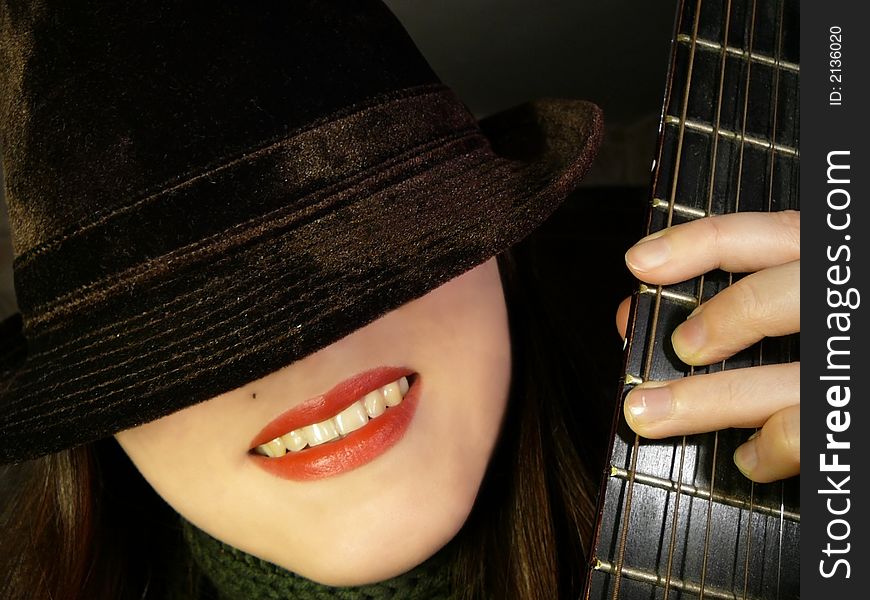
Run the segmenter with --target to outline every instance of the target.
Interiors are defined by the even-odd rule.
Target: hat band
[[[226,159],[197,175],[112,211],[15,260],[15,279],[19,306],[29,330],[51,320],[57,308],[96,293],[125,277],[129,271],[177,250],[195,250],[236,228],[249,226],[251,221],[290,206],[300,219],[312,217],[306,208],[316,203],[321,209],[328,207],[328,199],[335,191],[360,179],[406,162],[412,166],[416,158],[444,145],[454,147],[456,155],[486,143],[473,116],[447,87],[426,86],[379,98],[375,102],[317,123],[282,140]],[[470,144],[455,144],[466,137]]]
[[[14,367],[14,396],[8,396],[4,408],[15,416],[0,421],[0,440],[27,435],[34,419],[51,415],[52,426],[69,429],[69,419],[88,413],[88,427],[115,431],[151,420],[199,399],[205,399],[272,372],[340,338],[491,257],[542,218],[516,203],[515,164],[495,157],[488,148],[481,147],[447,160],[440,160],[450,149],[431,150],[435,161],[418,161],[413,169],[406,164],[361,181],[339,192],[343,200],[325,215],[288,229],[280,216],[253,227],[238,239],[222,239],[206,251],[164,261],[170,268],[152,269],[145,284],[130,277],[90,306],[65,306],[61,318],[54,318],[50,326],[28,332],[25,364]],[[407,228],[402,245],[388,242],[409,220],[417,225]],[[138,402],[149,399],[136,409],[118,415],[117,407],[128,402]],[[40,438],[43,449],[55,444],[53,434]],[[468,240],[469,246],[456,247],[457,236]],[[470,233],[483,227],[486,234],[477,238]],[[90,435],[82,429],[73,435]]]

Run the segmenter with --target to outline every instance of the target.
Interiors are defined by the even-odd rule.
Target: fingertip
[[[799,474],[800,470],[799,439],[788,439],[790,432],[784,431],[790,426],[786,423],[790,417],[790,413],[799,414],[799,404],[777,412],[754,434],[743,444],[736,449],[733,457],[735,465],[749,479],[758,483],[768,483],[784,479]]]
[[[626,397],[623,407],[625,418],[631,429],[641,436],[651,438],[657,438],[665,436],[657,432],[672,414],[673,408],[673,400],[672,393],[668,385],[656,383],[639,386],[631,390]]]
[[[671,246],[663,230],[644,238],[628,250],[625,255],[625,261],[627,266],[634,274],[639,275],[645,274],[663,265],[669,261],[672,253]]]
[[[616,326],[619,333],[622,338],[625,340],[631,303],[631,298],[627,296],[619,305],[616,312]]]
[[[677,327],[671,335],[671,343],[676,354],[683,362],[689,365],[700,365],[705,364],[704,352],[708,341],[707,329],[704,320],[700,315],[700,306],[689,315],[688,319]]]
[[[756,474],[758,463],[758,451],[756,439],[760,432],[756,432],[748,441],[738,447],[735,451],[733,456],[733,460],[738,469],[745,476],[750,480],[759,481],[752,476]]]

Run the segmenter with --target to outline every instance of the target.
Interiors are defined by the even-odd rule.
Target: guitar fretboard
[[[731,461],[734,449],[754,432],[737,430],[657,441],[639,439],[626,426],[618,411],[610,466],[606,478],[587,597],[597,600],[635,598],[787,599],[799,597],[798,552],[800,518],[796,480],[763,485],[753,484],[738,472]],[[717,214],[799,208],[799,104],[799,9],[797,0],[684,0],[679,6],[647,223],[648,234],[678,223]],[[677,359],[669,342],[671,332],[697,306],[737,280],[740,275],[717,271],[673,286],[638,286],[629,323],[625,375],[620,396],[644,380],[668,380],[697,374],[799,359],[797,337],[768,339],[723,362],[703,368],[691,368]]]

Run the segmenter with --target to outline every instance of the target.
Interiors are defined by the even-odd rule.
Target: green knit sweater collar
[[[198,568],[214,589],[207,597],[215,596],[221,600],[326,600],[334,598],[344,600],[378,600],[382,599],[433,600],[451,598],[450,586],[448,550],[443,550],[417,567],[406,573],[380,583],[353,587],[330,587],[312,581],[218,541],[182,518],[184,538],[191,557]]]

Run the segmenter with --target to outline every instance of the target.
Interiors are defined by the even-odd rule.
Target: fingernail
[[[706,343],[706,331],[703,319],[700,316],[701,308],[700,306],[691,313],[689,317],[684,323],[680,324],[672,334],[671,341],[675,351],[680,358],[684,360],[688,359],[699,353],[704,347]]]
[[[671,255],[671,250],[670,245],[666,238],[660,232],[647,237],[641,240],[626,252],[625,259],[627,264],[634,270],[642,272],[649,271],[662,265],[668,261]]]
[[[672,404],[672,395],[668,385],[654,387],[637,387],[630,392],[626,399],[626,407],[634,422],[641,425],[662,420],[670,415]]]
[[[748,441],[737,448],[734,454],[734,463],[745,476],[750,477],[758,462],[758,458],[756,446],[757,442],[754,440],[759,436],[760,431],[754,434]]]

